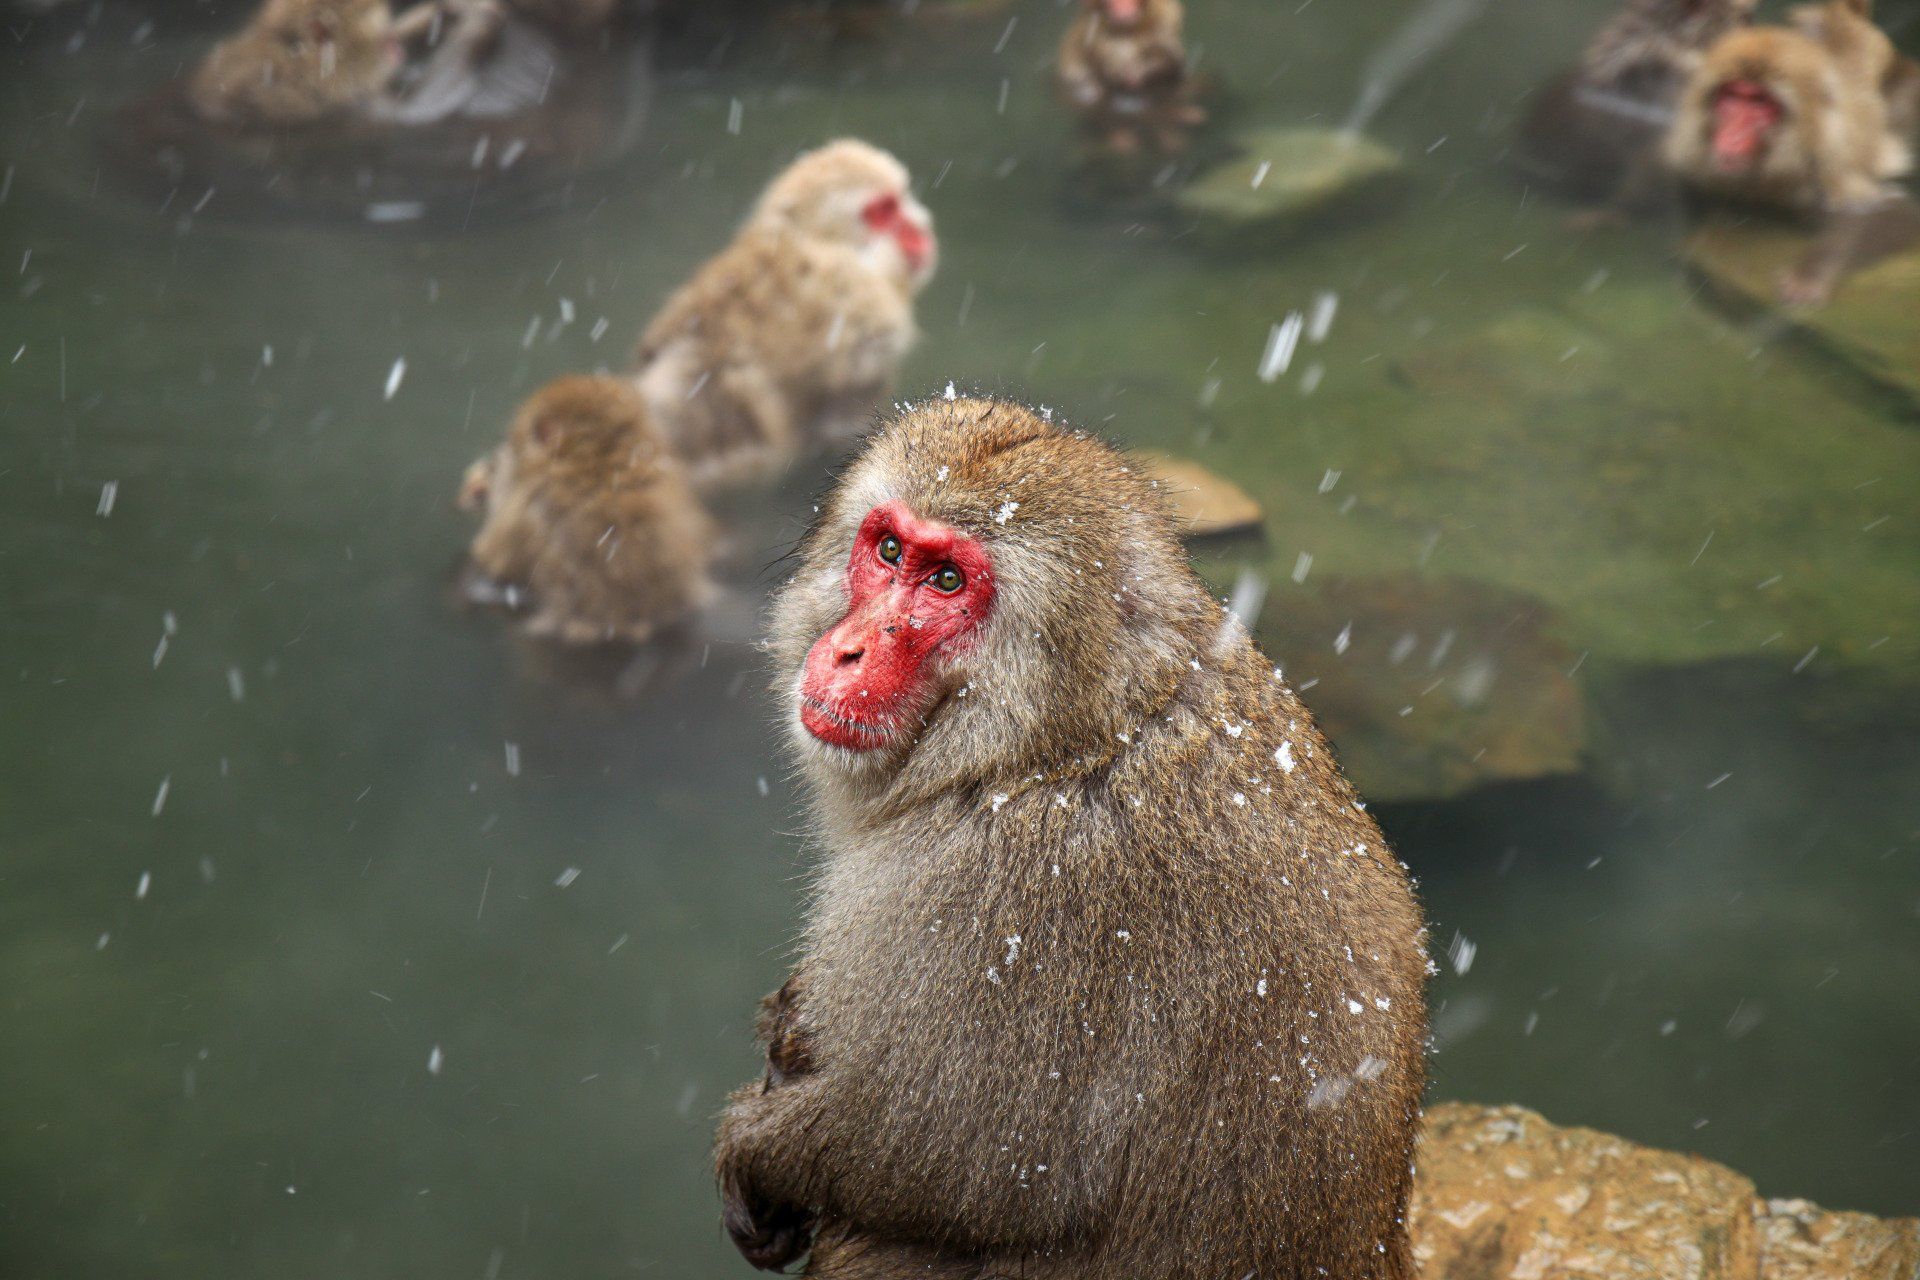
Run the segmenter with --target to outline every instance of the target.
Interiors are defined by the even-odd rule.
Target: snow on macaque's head
[[[945,664],[964,651],[992,611],[996,589],[991,558],[979,541],[944,524],[921,518],[897,499],[869,510],[854,539],[846,570],[847,612],[815,641],[802,664],[798,713],[802,727],[820,742],[857,754],[887,747],[914,730],[941,689],[940,674]]]
[[[1772,135],[1784,116],[1786,108],[1769,87],[1755,79],[1728,80],[1717,88],[1712,98],[1712,156],[1715,167],[1724,172],[1740,172],[1753,167],[1763,158]]]
[[[753,214],[753,223],[845,244],[867,255],[878,270],[900,279],[916,290],[925,284],[936,268],[938,248],[929,211],[911,194],[908,170],[889,153],[860,141],[847,138],[802,155],[768,186]]]

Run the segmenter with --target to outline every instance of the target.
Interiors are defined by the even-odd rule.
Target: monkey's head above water
[[[868,257],[876,268],[917,290],[931,278],[937,264],[938,248],[929,211],[911,194],[909,172],[892,154],[861,141],[846,138],[801,155],[766,188],[751,215],[750,224],[843,244]]]
[[[952,788],[1015,781],[1112,753],[1158,709],[1228,630],[1222,611],[1189,567],[1169,510],[1153,483],[1112,447],[1013,403],[957,398],[915,405],[880,430],[845,473],[801,548],[802,566],[775,604],[773,644],[790,735],[816,784],[856,796],[920,797]]]

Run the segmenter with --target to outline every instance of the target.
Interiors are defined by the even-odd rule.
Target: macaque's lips
[[[859,719],[834,710],[819,700],[803,694],[800,700],[799,718],[804,728],[817,739],[830,745],[856,752],[871,750],[884,746],[895,737],[898,731],[894,725],[878,721]]]
[[[1783,114],[1781,103],[1765,86],[1750,80],[1734,80],[1721,86],[1714,96],[1713,156],[1718,167],[1729,172],[1746,168],[1757,158],[1770,131],[1777,125]]]

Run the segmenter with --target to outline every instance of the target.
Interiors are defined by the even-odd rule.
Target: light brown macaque
[[[469,596],[481,602],[503,604],[524,614],[528,633],[571,643],[640,642],[686,619],[714,595],[708,572],[714,556],[714,533],[674,458],[654,433],[639,395],[622,378],[569,376],[545,385],[520,408],[503,444],[468,468],[460,490],[460,506],[485,512],[470,550]]]
[[[1186,1280],[1413,1280],[1405,1220],[1424,1071],[1424,928],[1410,885],[1298,697],[1189,567],[1161,492],[1110,447],[1010,403],[964,398],[917,405],[880,430],[828,499],[775,606],[771,651],[823,858],[795,976],[762,1010],[768,1072],[729,1099],[715,1151],[726,1229],[751,1263],[775,1269],[809,1250],[808,1276]]]
[[[394,17],[384,0],[268,0],[244,29],[215,47],[188,80],[188,101],[203,120],[244,128],[278,128],[353,120],[398,125],[428,124],[456,115],[501,116],[526,108],[545,85],[547,60],[538,38],[526,33],[509,33],[507,13],[497,0],[427,0]],[[501,57],[503,42],[511,46],[513,56]]]
[[[1112,152],[1129,153],[1151,140],[1164,152],[1184,148],[1187,130],[1205,120],[1205,111],[1193,100],[1182,36],[1184,13],[1180,0],[1082,0],[1079,14],[1063,38],[1056,61],[1056,81],[1065,100],[1080,112],[1086,125]]]
[[[912,301],[936,269],[937,247],[930,214],[909,190],[909,173],[893,156],[864,142],[843,139],[801,156],[771,183],[733,241],[669,298],[640,340],[635,377],[658,425],[701,486],[777,475],[803,453],[862,433],[888,393],[900,361],[917,338]]]
[[[1577,196],[1602,200],[1612,197],[1624,183],[1644,181],[1642,170],[1657,170],[1659,146],[1681,92],[1706,49],[1718,39],[1749,22],[1758,0],[1630,0],[1594,37],[1575,66],[1541,91],[1522,128],[1521,153],[1526,166]]]
[[[1781,279],[1782,296],[1791,303],[1811,304],[1823,301],[1847,271],[1902,246],[1901,228],[1912,221],[1907,199],[1893,183],[1912,169],[1911,151],[1894,126],[1885,89],[1899,62],[1890,41],[1870,19],[1867,0],[1831,0],[1793,10],[1789,27],[1750,28],[1724,37],[1710,49],[1688,84],[1666,142],[1665,159],[1689,188],[1704,195],[1772,207],[1807,218],[1820,229],[1807,257]]]
[[[193,71],[186,89],[195,114],[214,123],[264,127],[306,124],[331,117],[361,113],[378,101],[404,60],[395,24],[386,0],[267,0],[241,31],[217,44]]]

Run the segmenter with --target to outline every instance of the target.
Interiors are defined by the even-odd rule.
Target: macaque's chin
[[[892,744],[902,736],[903,728],[900,720],[890,717],[884,719],[858,718],[840,713],[815,698],[801,694],[798,720],[811,736],[824,744],[854,753],[864,753],[878,750]]]
[[[1767,140],[1784,115],[1782,104],[1764,85],[1749,80],[1736,80],[1722,85],[1713,96],[1712,153],[1715,165],[1721,172],[1736,173],[1751,168],[1761,157]]]

